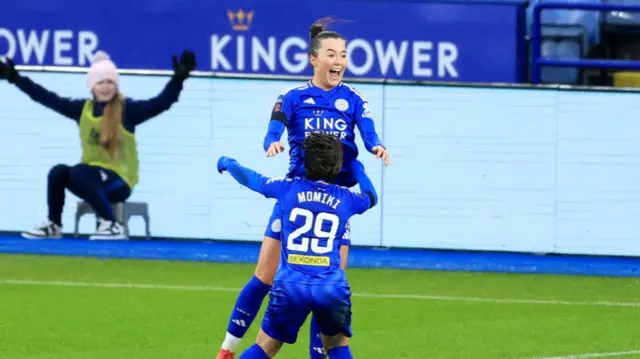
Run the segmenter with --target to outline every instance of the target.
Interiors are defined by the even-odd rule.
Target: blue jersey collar
[[[344,82],[341,82],[335,87],[329,90],[324,90],[314,85],[312,80],[308,80],[308,84],[313,94],[317,94],[323,96],[330,94],[338,90],[338,88],[342,86]]]

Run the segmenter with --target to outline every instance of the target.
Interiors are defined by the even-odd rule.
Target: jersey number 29
[[[294,222],[298,216],[304,217],[304,224],[289,235],[287,239],[287,248],[295,251],[308,252],[310,248],[312,252],[318,254],[325,254],[332,251],[335,237],[337,233],[339,225],[339,218],[336,214],[322,212],[317,214],[314,219],[314,213],[308,210],[300,208],[294,208],[291,212],[289,220]],[[322,230],[323,221],[328,221],[331,226],[329,231]],[[304,237],[302,236],[313,229],[314,238]],[[320,239],[327,239],[326,245],[320,246]],[[301,236],[300,244],[293,242]]]

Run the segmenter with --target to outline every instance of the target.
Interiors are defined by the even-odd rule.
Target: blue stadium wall
[[[0,14],[0,55],[12,57],[19,65],[85,67],[96,49],[107,50],[122,69],[170,70],[170,56],[188,48],[197,51],[200,71],[232,74],[239,78],[191,78],[179,102],[168,112],[140,127],[138,132],[142,179],[131,200],[150,204],[153,237],[240,242],[260,240],[273,203],[243,189],[214,170],[216,158],[226,154],[267,175],[280,176],[286,172],[287,155],[265,160],[261,145],[270,111],[277,94],[301,80],[263,80],[250,76],[306,76],[310,74],[305,55],[308,24],[330,12],[352,21],[334,25],[350,40],[350,77],[371,82],[357,85],[370,102],[378,130],[392,154],[392,165],[386,169],[370,155],[362,157],[382,196],[380,207],[353,220],[353,244],[372,247],[611,256],[640,256],[634,221],[640,211],[640,192],[636,187],[640,176],[637,113],[634,103],[636,93],[553,88],[497,87],[489,84],[524,82],[527,76],[527,7],[518,2],[333,1],[300,9],[283,0],[267,5],[258,1],[214,2],[199,1],[184,9],[170,2],[157,2],[152,9],[129,2],[89,5],[91,11],[104,11],[103,22],[85,16],[88,4],[67,0],[60,4],[25,4]],[[34,103],[10,85],[1,83],[0,97],[4,99],[0,129],[5,136],[0,153],[0,230],[16,232],[30,227],[46,216],[46,174],[56,163],[75,163],[81,157],[76,124]],[[413,268],[491,270],[491,263],[503,263],[495,270],[539,271],[523,257],[509,257],[513,266],[504,256],[475,267],[459,257],[431,257]],[[63,96],[86,97],[84,74],[30,72],[25,74]],[[145,99],[159,93],[168,76],[123,75],[122,87],[128,96]],[[0,251],[56,253],[55,245],[31,245],[7,236]],[[76,198],[69,194],[62,222],[67,232],[73,230]],[[130,224],[132,235],[144,235],[144,223],[135,217]],[[376,263],[406,263],[415,250]],[[434,83],[394,84],[393,80],[454,82],[457,87]],[[632,273],[639,267],[633,258],[624,271],[592,272],[601,274]],[[252,261],[256,252],[251,250],[224,257]],[[79,230],[87,234],[95,227],[92,219],[84,216]],[[87,245],[72,240],[68,253]],[[393,28],[379,26],[383,18],[396,24]],[[450,23],[432,21],[446,13]],[[361,256],[362,267],[377,260]],[[128,250],[112,248],[101,253],[124,253]],[[118,17],[120,24],[114,28],[108,19]],[[190,16],[190,22],[179,21],[177,15]],[[90,249],[78,249],[77,255],[92,253]],[[166,253],[151,244],[150,251]]]

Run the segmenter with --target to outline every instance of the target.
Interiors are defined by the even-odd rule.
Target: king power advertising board
[[[120,68],[162,70],[171,69],[171,55],[189,49],[197,53],[198,70],[231,73],[309,76],[312,72],[308,59],[309,27],[317,19],[330,16],[340,20],[328,26],[346,37],[349,65],[345,76],[378,79],[428,80],[466,82],[521,82],[524,69],[522,65],[524,33],[523,6],[506,0],[494,4],[477,2],[461,3],[362,1],[353,0],[302,2],[294,0],[258,1],[244,0],[210,0],[140,2],[121,0],[90,2],[73,0],[18,2],[0,11],[0,56],[12,58],[19,65],[88,66],[96,50],[106,50]]]

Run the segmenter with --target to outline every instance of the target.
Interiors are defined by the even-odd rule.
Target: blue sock
[[[269,357],[259,345],[255,344],[254,343],[251,347],[242,352],[238,359],[269,359]]]
[[[349,346],[343,346],[341,347],[336,347],[328,351],[329,358],[332,359],[353,359]]]
[[[227,332],[238,338],[243,338],[259,311],[264,298],[269,292],[271,286],[263,283],[256,276],[252,276],[251,280],[246,284],[240,293],[235,304],[227,329]]]
[[[310,359],[323,359],[325,358],[322,340],[321,337],[320,328],[315,318],[315,315],[312,315],[310,326],[310,348],[309,346]]]

